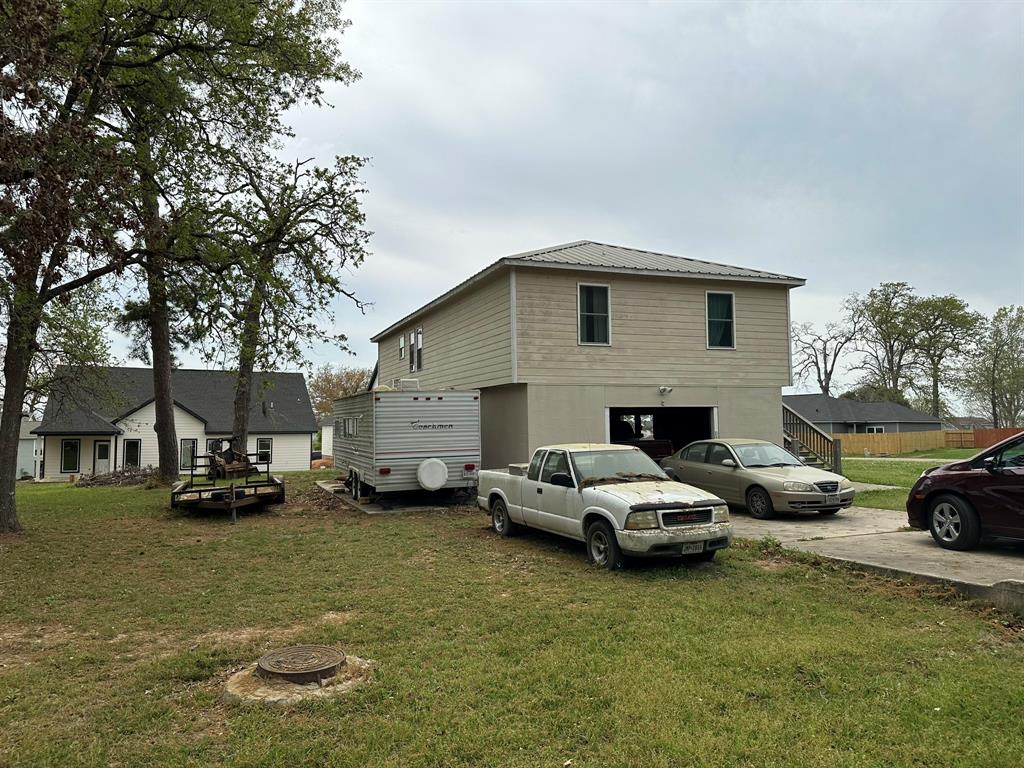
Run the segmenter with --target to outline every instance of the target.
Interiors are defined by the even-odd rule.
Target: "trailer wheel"
[[[362,484],[358,472],[352,471],[350,474],[350,491],[352,499],[358,503],[361,493]]]

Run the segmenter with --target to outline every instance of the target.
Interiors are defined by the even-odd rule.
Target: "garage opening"
[[[690,442],[714,437],[714,407],[614,407],[608,409],[608,432],[612,443],[634,445],[639,447],[656,460],[672,454]]]

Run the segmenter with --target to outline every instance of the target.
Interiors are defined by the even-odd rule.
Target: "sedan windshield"
[[[790,453],[776,444],[770,443],[754,443],[754,444],[732,445],[733,449],[736,453],[742,465],[746,467],[767,467],[800,466],[800,462]]]
[[[630,450],[598,450],[571,453],[571,457],[576,469],[577,476],[581,479],[581,486],[614,483],[668,479],[667,475],[649,456],[638,449]]]

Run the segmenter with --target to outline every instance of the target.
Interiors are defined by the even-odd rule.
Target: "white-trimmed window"
[[[80,470],[80,451],[81,441],[78,439],[63,439],[61,442],[61,473],[78,473]]]
[[[404,332],[399,338],[399,359],[403,361],[406,357],[406,338]]]
[[[183,470],[195,468],[195,464],[197,447],[197,439],[181,439],[180,444],[180,459],[179,468]]]
[[[884,434],[885,430],[884,426],[866,426],[865,433],[870,434]]]
[[[123,443],[123,467],[140,467],[141,463],[141,439],[125,439]]]
[[[716,292],[708,291],[706,295],[707,347],[711,349],[735,349],[735,319],[734,294],[730,292]]]
[[[261,437],[256,440],[257,461],[261,463],[272,463],[273,439],[268,437]]]
[[[579,283],[578,288],[578,344],[583,345],[610,345],[610,289],[608,285]]]

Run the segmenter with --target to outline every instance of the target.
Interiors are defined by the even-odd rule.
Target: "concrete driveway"
[[[833,516],[810,514],[778,517],[771,520],[757,520],[742,512],[733,513],[733,520],[736,536],[755,539],[771,535],[786,547],[849,563],[862,568],[902,578],[911,578],[950,585],[966,594],[992,602],[1002,608],[1024,615],[1024,543],[991,544],[970,552],[957,552],[939,548],[927,532],[907,530],[905,512],[852,507]]]

